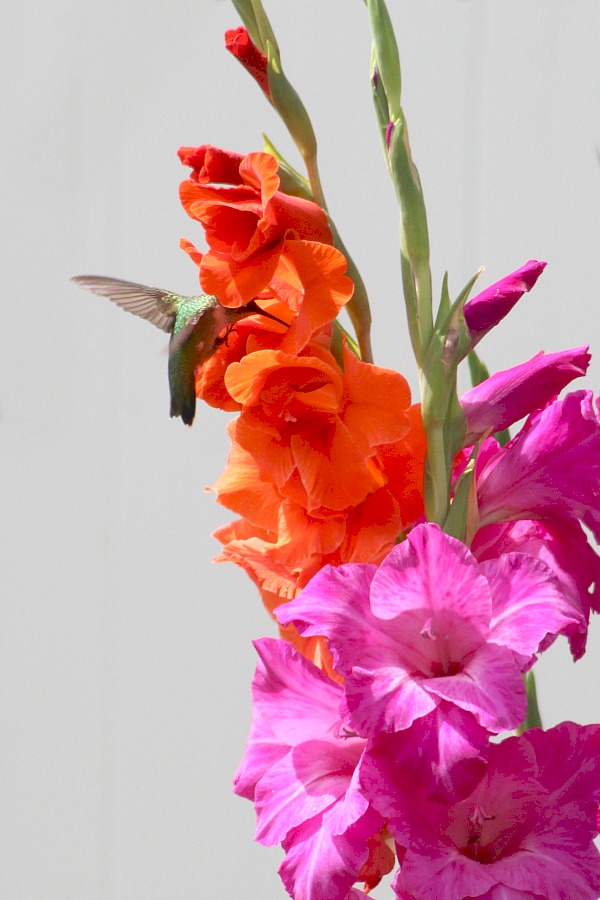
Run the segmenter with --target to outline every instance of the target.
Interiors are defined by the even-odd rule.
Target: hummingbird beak
[[[270,313],[263,310],[253,298],[242,308],[249,314],[257,314],[275,321],[289,328],[290,324]]]

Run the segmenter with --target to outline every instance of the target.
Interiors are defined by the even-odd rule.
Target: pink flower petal
[[[591,357],[585,346],[576,349],[546,354],[542,351],[527,362],[504,371],[497,372],[462,395],[460,402],[467,419],[467,435],[464,446],[470,446],[486,433],[503,430],[532,412],[544,406],[558,395],[562,389],[574,379],[586,373]]]
[[[343,649],[346,644],[352,647],[364,647],[373,628],[377,628],[369,609],[368,600],[370,585],[377,568],[370,564],[348,564],[340,567],[326,566],[315,575],[297,598],[276,608],[275,615],[279,623],[285,626],[293,623],[303,636],[324,635],[328,637],[335,632],[340,641],[330,645],[337,671],[343,675],[350,670]]]
[[[328,734],[333,741],[339,732],[340,720],[339,706],[342,698],[341,686],[330,679],[304,658],[288,643],[266,638],[255,642],[255,647],[260,656],[252,686],[253,702],[253,719],[246,751],[234,780],[234,792],[253,800],[257,784],[268,771],[288,754],[291,748],[306,741],[321,739]]]
[[[390,817],[389,828],[405,851],[395,888],[399,894],[432,900],[441,897],[478,897],[529,896],[556,899],[596,900],[600,887],[600,854],[592,842],[597,833],[596,814],[600,790],[600,727],[565,723],[546,732],[536,729],[489,747],[487,766],[469,793],[427,795],[405,747],[409,773],[400,762],[388,763],[381,748],[364,759],[362,783],[368,794],[370,782],[379,787],[380,796],[373,802]],[[381,792],[388,792],[388,802],[382,801]]]
[[[257,819],[256,841],[268,845],[273,845],[283,840],[290,830],[330,807],[345,796],[364,747],[363,740],[352,739],[334,744],[326,741],[307,741],[289,751],[285,757],[269,769],[257,786],[255,800]],[[356,811],[356,818],[363,814],[368,806],[367,801],[363,797]]]
[[[557,579],[560,589],[574,611],[581,611],[585,625],[578,623],[563,629],[569,640],[575,660],[580,658],[585,648],[590,608],[600,611],[598,595],[592,592],[593,584],[600,584],[600,559],[591,547],[583,530],[577,521],[569,520],[548,524],[528,520],[485,526],[477,532],[471,548],[477,559],[481,561],[496,559],[516,551],[543,560]],[[497,604],[496,615],[502,607]]]
[[[328,813],[310,820],[292,831],[283,844],[287,856],[278,871],[288,893],[298,900],[323,900],[327,898],[334,900],[343,900],[354,895],[352,888],[368,855],[367,840],[381,828],[382,820],[373,810],[369,810],[362,819],[344,836],[335,836],[327,819]]]
[[[522,519],[558,520],[570,517],[580,520],[592,530],[596,539],[600,539],[600,425],[589,390],[571,393],[532,416],[518,435],[478,469],[477,479],[480,525]]]
[[[585,631],[585,620],[580,608],[569,599],[560,588],[558,580],[545,563],[524,553],[510,553],[487,563],[482,563],[481,567],[487,578],[494,600],[490,640],[510,648],[525,658],[533,658],[549,635],[555,636],[574,628]]]
[[[429,680],[426,685],[429,693],[445,700],[473,714],[480,725],[493,733],[514,729],[524,720],[527,709],[525,691],[519,667],[513,654],[507,648],[486,644],[468,660],[463,671],[450,677],[443,677]]]
[[[357,734],[370,735],[383,731],[388,732],[401,730],[409,727],[414,721],[430,713],[438,704],[438,699],[427,690],[423,682],[413,678],[398,665],[385,667],[381,665],[374,669],[366,671],[357,666],[345,682],[345,700],[342,706],[344,718]]]
[[[409,534],[407,540],[393,549],[380,566],[371,585],[371,607],[375,615],[382,619],[392,619],[404,612],[427,607],[434,616],[447,609],[455,616],[470,622],[475,629],[487,631],[491,610],[491,598],[484,578],[478,573],[478,565],[467,547],[461,542],[447,535],[437,526],[430,523],[418,526]]]

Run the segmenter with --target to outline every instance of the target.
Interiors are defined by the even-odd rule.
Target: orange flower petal
[[[217,493],[217,499],[220,504],[242,516],[253,525],[274,534],[277,532],[281,499],[279,495],[272,484],[261,479],[254,459],[233,438],[233,428],[230,428],[231,446],[225,470],[210,489]]]
[[[355,441],[341,421],[337,420],[326,428],[320,427],[307,428],[291,437],[291,445],[295,462],[309,499],[307,508],[309,513],[323,506],[331,510],[343,510],[362,502],[368,494],[380,487],[380,480],[375,477],[364,456],[357,446]]]
[[[271,155],[261,151],[248,154],[240,165],[239,172],[244,182],[260,193],[263,209],[271,198],[279,188],[278,161]]]
[[[388,481],[389,487],[399,504],[402,517],[401,532],[413,525],[423,514],[424,509],[423,488],[426,441],[421,414],[420,404],[415,404],[407,411],[410,423],[410,431],[403,440],[394,444],[382,446],[377,451]]]
[[[282,352],[297,353],[305,347],[315,331],[335,318],[353,294],[353,283],[346,275],[347,262],[342,253],[332,246],[321,243],[295,240],[286,240],[283,246],[277,270],[271,284],[274,294],[299,312],[281,343]]]
[[[292,476],[295,465],[293,454],[290,446],[282,442],[277,431],[267,426],[248,411],[244,411],[235,422],[235,438],[240,444],[255,460],[262,479],[267,480],[274,484],[280,489]]]
[[[375,446],[396,442],[404,437],[409,430],[410,425],[407,413],[411,401],[410,390],[406,379],[396,371],[361,362],[345,345],[343,354],[347,402],[342,419],[368,455]]]
[[[276,397],[276,391],[284,390],[289,394],[295,393],[306,406],[327,413],[335,412],[339,405],[343,390],[341,374],[331,354],[328,361],[314,357],[300,357],[284,353],[280,350],[263,350],[247,355],[241,362],[232,364],[226,374],[226,386],[232,397],[245,406],[255,406],[261,398],[266,403],[273,403]]]
[[[254,258],[252,265],[245,265],[232,259],[230,255],[218,253],[212,250],[204,255],[200,269],[200,282],[205,292],[216,295],[223,305],[233,308],[243,305],[265,290],[272,279],[278,264],[279,248],[275,247],[264,251]]]
[[[184,238],[180,238],[180,248],[184,250],[197,266],[199,266],[202,260],[203,254],[199,251],[197,249],[193,243]]]

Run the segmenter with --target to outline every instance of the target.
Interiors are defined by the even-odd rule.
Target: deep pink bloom
[[[381,742],[370,751],[361,770],[361,783],[382,815],[389,818],[388,827],[398,843],[401,868],[394,885],[397,897],[430,900],[445,898],[547,898],[551,900],[596,900],[600,887],[600,855],[593,842],[597,832],[597,808],[600,797],[600,727],[564,723],[546,732],[536,729],[489,746],[486,766],[477,761],[479,776],[474,786],[452,794],[430,789],[426,774],[427,760],[417,753],[409,733],[395,735],[393,753],[390,741]],[[471,780],[477,771],[472,767]]]
[[[590,391],[578,391],[553,402],[530,416],[521,430],[504,448],[493,438],[484,439],[479,449],[476,472],[478,520],[470,547],[477,559],[495,559],[508,552],[523,552],[541,559],[553,570],[566,597],[581,610],[584,624],[575,623],[566,630],[574,657],[579,658],[584,653],[590,609],[600,611],[600,559],[590,545],[580,523],[590,528],[598,539],[600,532],[600,423]],[[472,452],[469,447],[459,455],[455,475],[460,474]]]
[[[581,609],[585,623],[589,623],[590,609],[600,612],[600,597],[596,586],[600,584],[600,559],[589,543],[585,533],[577,521],[565,520],[549,524],[528,520],[483,526],[476,534],[471,546],[474,556],[480,561],[498,558],[506,553],[521,552],[539,558],[549,566],[556,576],[562,590],[574,606]],[[588,628],[581,624],[565,629],[575,660],[584,654]]]
[[[280,624],[294,624],[303,636],[323,635],[328,639],[336,670],[344,676],[344,719],[353,731],[368,736],[410,728],[414,721],[442,709],[456,707],[473,716],[482,729],[495,733],[518,726],[525,716],[525,700],[521,673],[531,665],[542,642],[583,620],[580,612],[566,600],[550,570],[540,561],[523,554],[510,554],[480,565],[463,543],[444,534],[436,524],[417,525],[405,542],[395,547],[378,568],[372,565],[353,564],[321,569],[296,599],[275,610]],[[452,756],[452,748],[441,748],[439,757]]]
[[[321,900],[324,896],[345,900],[368,857],[367,841],[383,827],[383,819],[370,805],[358,783],[358,770],[367,741],[348,731],[341,721],[339,707],[342,696],[342,687],[319,670],[286,642],[265,638],[254,643],[260,658],[252,685],[253,703],[252,726],[244,757],[234,780],[234,792],[254,801],[257,818],[256,840],[268,845],[282,843],[287,855],[279,871],[287,889],[296,900]]]
[[[463,310],[466,322],[470,332],[473,346],[477,344],[485,334],[501,321],[511,310],[524,293],[530,290],[534,285],[547,263],[534,260],[530,260],[524,266],[490,286],[466,303]]]
[[[505,448],[498,448],[494,442],[485,442],[477,469],[477,487],[480,525],[524,519],[532,519],[551,522],[572,519],[579,520],[593,531],[595,538],[600,540],[600,423],[590,390],[572,393],[530,416],[518,435]]]
[[[586,373],[591,358],[587,346],[545,355],[542,351],[525,363],[504,371],[497,372],[480,384],[464,393],[460,401],[467,420],[467,430],[466,445],[473,445],[483,434],[502,430],[553,400],[568,383]]]

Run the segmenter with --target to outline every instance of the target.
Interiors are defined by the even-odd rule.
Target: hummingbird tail
[[[180,416],[183,421],[187,426],[191,426],[194,420],[196,407],[196,398],[193,393],[182,397],[171,396],[170,417],[176,417]]]

